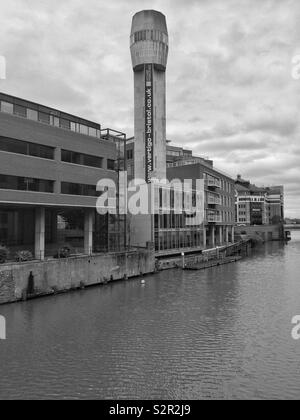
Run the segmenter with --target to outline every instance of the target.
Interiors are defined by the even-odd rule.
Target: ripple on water
[[[147,278],[147,284],[142,288],[139,281],[130,281],[70,294],[2,307],[0,312],[7,317],[9,340],[0,344],[0,398],[105,398],[157,398],[161,399],[230,398],[298,398],[300,391],[300,344],[291,340],[291,317],[300,312],[300,284],[298,280],[300,269],[300,239],[286,247],[273,243],[256,251],[252,257],[235,264],[198,272],[170,271]]]

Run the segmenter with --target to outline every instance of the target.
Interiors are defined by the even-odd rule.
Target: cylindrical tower
[[[168,55],[168,34],[165,16],[161,13],[153,10],[145,10],[134,15],[132,23],[130,42],[131,55],[134,74],[134,114],[135,136],[135,178],[144,179],[150,184],[152,178],[161,179],[166,179],[166,79],[165,75]]]

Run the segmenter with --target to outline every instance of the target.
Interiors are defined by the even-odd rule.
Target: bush
[[[9,254],[9,252],[8,248],[2,245],[0,245],[0,264],[2,264],[6,262],[8,258]]]
[[[16,261],[20,262],[24,262],[33,260],[33,256],[31,252],[27,250],[23,250],[25,251],[18,251],[15,256]]]
[[[71,255],[70,254],[71,251],[70,248],[66,246],[61,248],[60,248],[54,257],[55,258],[67,258]]]

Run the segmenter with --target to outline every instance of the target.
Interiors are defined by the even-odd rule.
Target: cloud
[[[192,147],[196,153],[211,157],[221,169],[232,174],[241,173],[259,184],[285,183],[287,195],[287,214],[300,216],[299,175],[299,136],[300,82],[291,78],[291,58],[300,53],[299,0],[293,0],[200,0],[152,0],[151,7],[166,13],[170,38],[170,50],[167,74],[167,124],[168,138],[179,144]],[[133,134],[133,79],[129,49],[129,37],[132,14],[150,6],[147,0],[112,0],[108,2],[96,0],[51,0],[12,0],[1,4],[0,33],[0,55],[5,55],[7,60],[7,81],[0,81],[0,90],[18,96],[49,105],[117,129]]]

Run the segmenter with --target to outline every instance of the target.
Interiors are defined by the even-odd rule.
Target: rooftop
[[[70,130],[81,134],[101,138],[101,128],[100,124],[93,122],[59,110],[30,101],[26,100],[0,92],[0,111],[6,113],[21,117],[60,128]]]

